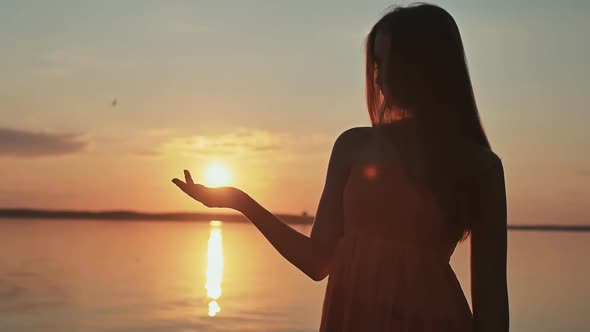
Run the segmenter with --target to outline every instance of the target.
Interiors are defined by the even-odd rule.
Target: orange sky
[[[0,66],[4,78],[0,83],[0,206],[78,209],[130,209],[150,211],[203,210],[172,186],[169,179],[181,176],[183,168],[191,169],[196,181],[207,163],[222,160],[231,169],[234,183],[274,212],[314,213],[320,196],[331,146],[338,134],[349,127],[370,125],[364,105],[362,39],[389,1],[366,1],[303,1],[279,5],[272,1],[235,2],[230,10],[219,2],[180,3],[104,2],[90,4],[0,4],[0,40],[4,45]],[[512,223],[590,223],[590,174],[588,94],[590,45],[580,42],[590,30],[588,3],[577,1],[553,2],[544,0],[502,4],[485,1],[438,1],[456,17],[463,35],[477,99],[485,127],[495,151],[503,158],[506,170],[510,215]]]

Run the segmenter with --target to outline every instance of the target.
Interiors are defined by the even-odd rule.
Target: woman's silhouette
[[[395,7],[376,23],[366,39],[366,98],[372,126],[350,129],[341,134],[334,144],[328,167],[326,181],[310,236],[303,235],[279,220],[245,193],[233,187],[210,188],[194,183],[186,170],[185,181],[173,180],[188,195],[210,207],[227,207],[242,212],[285,258],[314,280],[321,280],[329,275],[322,315],[320,331],[508,331],[509,324],[506,273],[506,203],[503,169],[500,159],[492,151],[480,122],[458,28],[453,18],[441,7],[425,4]],[[473,312],[448,261],[458,242],[471,237],[471,279]]]

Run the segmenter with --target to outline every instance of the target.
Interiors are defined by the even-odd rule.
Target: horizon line
[[[214,212],[197,212],[179,211],[157,212],[144,212],[136,210],[127,209],[105,210],[84,210],[50,209],[14,208],[0,208],[0,219],[7,218],[11,218],[24,219],[28,218],[51,219],[84,219],[112,221],[115,220],[138,221],[189,221],[196,222],[203,219],[218,220],[229,222],[242,221],[248,219],[240,213]],[[549,231],[582,232],[590,232],[590,224],[583,225],[569,224],[562,225],[552,224],[510,224],[506,226],[508,230],[523,231]],[[285,222],[293,224],[313,224],[315,216],[304,213],[299,215],[287,213],[276,213],[275,216],[282,218]]]

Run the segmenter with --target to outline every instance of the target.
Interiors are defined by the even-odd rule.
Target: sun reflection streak
[[[207,296],[210,300],[208,307],[208,315],[212,317],[219,313],[221,309],[217,301],[220,297],[222,292],[221,287],[224,260],[222,246],[222,241],[221,222],[216,220],[210,222],[210,226],[211,228],[208,243],[206,279],[205,289],[207,290]]]

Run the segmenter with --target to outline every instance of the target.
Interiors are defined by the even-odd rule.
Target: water
[[[61,221],[9,220],[0,220],[0,331],[282,331],[318,331],[325,281],[315,283],[283,259],[250,224],[218,223]],[[590,331],[590,316],[586,313],[590,305],[590,246],[589,233],[510,232],[508,265],[512,332]],[[469,299],[468,245],[461,245],[454,254],[452,264]],[[297,229],[308,234],[311,228],[305,226]]]

